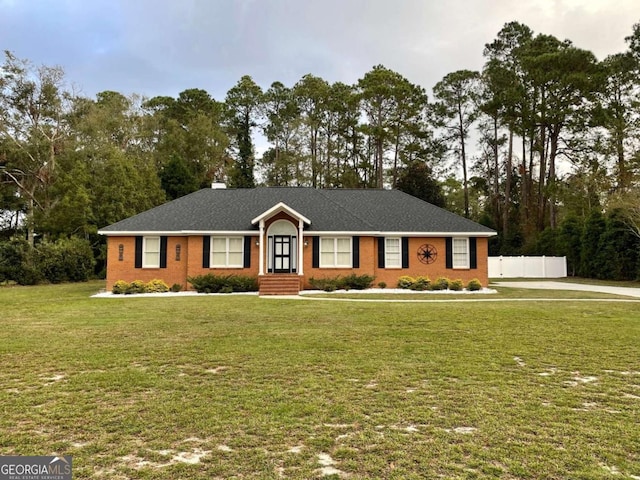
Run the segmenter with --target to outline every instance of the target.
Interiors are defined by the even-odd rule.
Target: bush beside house
[[[342,290],[362,290],[370,288],[373,284],[375,277],[367,274],[361,275],[351,274],[344,276],[339,276],[327,278],[310,278],[309,282],[312,287],[319,290],[329,291]]]
[[[456,291],[462,291],[464,285],[463,281],[459,279],[451,280],[444,277],[440,277],[433,281],[430,281],[428,277],[418,277],[402,276],[398,278],[397,287],[401,289],[407,289],[421,291],[427,290],[434,291],[441,291],[445,290]],[[466,288],[467,291],[478,291],[482,289],[480,281],[476,279],[472,279],[467,283]]]
[[[163,281],[159,279],[155,279],[145,283],[140,280],[136,280],[130,283],[122,280],[119,280],[115,282],[112,288],[112,294],[125,294],[160,293],[168,292],[170,289],[168,285]]]
[[[87,281],[93,274],[95,261],[90,243],[86,240],[75,237],[71,238],[63,238],[53,242],[44,241],[32,247],[23,239],[13,239],[0,243],[0,282],[14,282],[21,285],[32,285],[44,282],[54,283]]]
[[[188,277],[188,281],[198,293],[222,293],[245,292],[251,292],[258,291],[258,280],[256,276],[233,275],[222,275],[206,274],[192,277]]]

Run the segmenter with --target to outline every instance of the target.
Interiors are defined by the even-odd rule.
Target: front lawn
[[[435,478],[486,479],[640,478],[640,363],[640,319],[638,303],[558,301],[552,302],[363,303],[268,299],[251,296],[91,299],[99,285],[90,284],[0,288],[1,319],[0,342],[0,455],[36,455],[73,454],[74,479],[297,478]]]
[[[418,302],[469,301],[473,302],[484,301],[520,300],[525,299],[532,300],[536,299],[557,301],[574,299],[579,300],[621,300],[640,301],[638,298],[620,295],[586,291],[559,290],[555,291],[505,287],[491,288],[495,293],[474,292],[470,293],[464,292],[453,292],[441,293],[432,291],[420,292],[397,290],[390,292],[379,290],[374,293],[367,290],[355,291],[338,291],[329,293],[321,292],[311,292],[303,293],[303,298],[338,299],[361,300],[392,301]]]

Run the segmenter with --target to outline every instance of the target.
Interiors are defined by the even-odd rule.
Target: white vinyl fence
[[[567,276],[566,257],[526,256],[499,256],[499,257],[488,257],[488,273],[490,278],[561,278]]]

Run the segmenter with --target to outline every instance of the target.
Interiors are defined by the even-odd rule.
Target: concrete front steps
[[[296,274],[273,274],[271,275],[264,275],[259,277],[259,295],[298,295],[300,290],[301,282],[301,277]]]

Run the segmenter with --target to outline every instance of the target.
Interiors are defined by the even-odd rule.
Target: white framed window
[[[397,237],[385,237],[385,268],[402,268],[402,253],[401,238]]]
[[[455,268],[466,269],[470,268],[469,238],[452,238],[452,267]]]
[[[143,237],[143,259],[142,268],[160,268],[160,237]]]
[[[352,241],[351,237],[320,237],[320,268],[352,268]]]
[[[244,258],[243,249],[244,245],[244,241],[243,237],[221,237],[213,236],[211,239],[211,258],[210,265],[214,268],[242,268],[244,264],[243,260]]]

